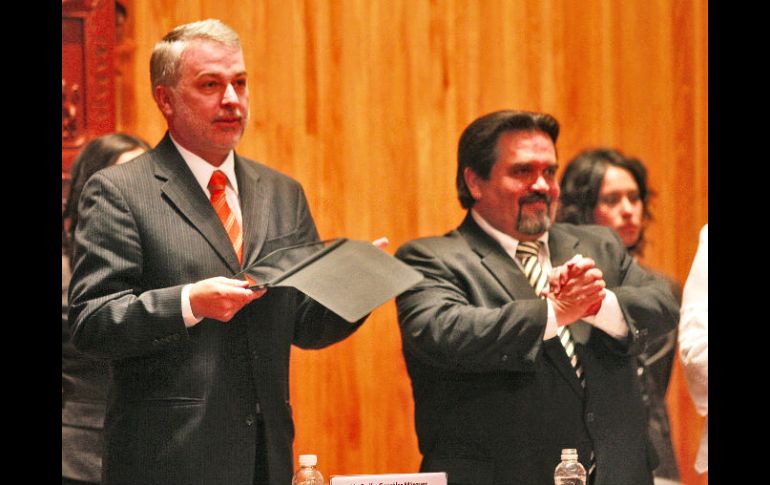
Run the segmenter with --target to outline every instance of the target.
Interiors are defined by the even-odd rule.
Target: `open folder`
[[[423,278],[420,273],[367,241],[340,238],[286,247],[273,251],[234,276],[234,279],[247,277],[255,283],[250,288],[293,287],[315,300],[349,322],[356,322],[382,304],[413,286]],[[292,261],[286,256],[290,251],[311,246],[321,246],[321,248],[287,269],[281,269],[281,261]]]

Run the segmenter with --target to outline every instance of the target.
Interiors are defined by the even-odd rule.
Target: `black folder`
[[[293,287],[315,300],[349,322],[356,322],[379,306],[413,286],[423,278],[420,273],[369,242],[341,238],[283,248],[266,256],[234,277],[248,276],[255,284],[250,288]],[[329,244],[286,270],[282,270],[273,265],[265,264],[265,260],[270,259],[276,254],[297,248],[323,244]]]

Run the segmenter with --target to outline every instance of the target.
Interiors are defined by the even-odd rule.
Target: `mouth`
[[[632,224],[627,224],[620,227],[620,230],[624,232],[632,233],[640,231],[639,230],[639,226]]]
[[[544,207],[548,205],[549,204],[545,201],[532,201],[530,202],[525,202],[520,205],[525,206],[540,206]]]
[[[530,196],[520,199],[520,207],[531,206],[537,208],[546,208],[550,207],[551,202],[549,198],[545,196]]]
[[[231,127],[240,126],[242,122],[242,117],[238,116],[230,116],[226,117],[219,117],[214,120],[214,123],[218,125]]]

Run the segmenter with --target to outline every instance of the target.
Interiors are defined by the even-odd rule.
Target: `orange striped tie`
[[[215,170],[212,175],[208,185],[211,195],[211,202],[229,237],[240,263],[242,263],[243,257],[243,240],[241,228],[235,216],[226,201],[225,188],[228,180],[226,175],[220,170]]]

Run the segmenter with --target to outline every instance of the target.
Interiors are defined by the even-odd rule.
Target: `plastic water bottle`
[[[312,454],[299,455],[299,468],[295,473],[292,479],[292,485],[325,485],[324,477],[316,467],[317,463],[317,456]]]
[[[577,449],[562,449],[561,457],[561,461],[557,466],[554,473],[554,485],[586,485],[586,470],[578,460]]]

